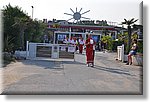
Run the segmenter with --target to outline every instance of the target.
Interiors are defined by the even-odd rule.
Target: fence
[[[54,59],[59,58],[65,58],[74,59],[74,54],[76,46],[72,45],[60,44],[56,44],[40,43],[28,43],[28,46],[26,52],[28,53],[26,54],[28,59],[33,59],[37,57],[41,57],[56,58]]]

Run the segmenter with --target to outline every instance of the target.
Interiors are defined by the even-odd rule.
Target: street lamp
[[[32,20],[33,18],[33,11],[34,7],[32,6],[31,5],[32,9]]]

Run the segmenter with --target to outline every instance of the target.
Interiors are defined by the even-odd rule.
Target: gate
[[[35,59],[37,57],[53,58],[61,58],[74,59],[74,55],[76,46],[72,45],[60,44],[56,44],[40,43],[35,43],[29,42],[27,46],[28,46],[26,52],[27,50],[27,59]]]

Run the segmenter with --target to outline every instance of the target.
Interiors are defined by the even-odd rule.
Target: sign
[[[61,51],[66,51],[66,46],[61,46]]]
[[[54,52],[57,52],[57,46],[54,46]]]
[[[75,46],[68,46],[68,52],[75,52]]]
[[[100,41],[99,40],[99,36],[97,35],[92,35],[92,39],[96,42]]]
[[[66,35],[58,34],[58,36],[57,36],[59,41],[63,41],[66,37]]]
[[[52,47],[52,56],[50,57],[55,58],[59,58],[59,53],[58,49],[59,47],[55,45],[53,46]]]

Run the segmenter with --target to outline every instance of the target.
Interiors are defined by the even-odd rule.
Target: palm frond
[[[138,19],[136,20],[135,21],[133,17],[130,21],[130,25],[135,23]]]
[[[125,20],[124,18],[125,22],[127,22],[126,18]]]
[[[138,20],[138,19],[133,22],[134,23],[138,21]]]
[[[129,21],[132,22],[134,21],[134,18],[133,18]]]
[[[121,22],[121,24],[126,24],[126,22]]]

